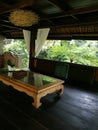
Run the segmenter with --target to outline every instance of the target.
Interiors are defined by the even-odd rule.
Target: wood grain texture
[[[55,93],[46,96],[41,99],[41,102],[44,104],[38,109],[34,109],[36,108],[31,105],[32,101],[32,98],[24,93],[18,91],[14,89],[10,86],[9,87],[1,82],[0,83],[0,129],[3,130],[9,129],[20,130],[33,130],[31,129],[38,130],[97,130],[98,126],[98,92],[89,91],[81,89],[79,89],[79,86],[73,86],[66,85],[65,90],[64,88],[64,93],[61,97],[59,101],[59,99]]]
[[[7,85],[9,85],[13,87],[15,89],[21,92],[23,92],[32,97],[34,101],[32,104],[35,108],[39,108],[40,107],[42,103],[40,102],[41,98],[47,95],[48,94],[58,91],[59,96],[63,94],[64,90],[64,86],[63,85],[64,81],[62,80],[57,79],[57,80],[56,82],[52,82],[45,85],[44,85],[39,89],[35,86],[28,83],[22,82],[22,81],[18,79],[18,80],[14,78],[8,76],[4,74],[0,74],[0,80]],[[40,75],[42,74],[38,74],[36,75]],[[51,79],[55,79],[53,78],[51,77]],[[33,76],[33,73],[32,74]],[[29,76],[28,77],[29,79]]]

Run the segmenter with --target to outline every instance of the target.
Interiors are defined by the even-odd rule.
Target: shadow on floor
[[[65,130],[97,130],[98,128],[98,93],[96,92],[89,91],[82,88],[77,85],[71,85],[65,84],[65,88],[64,93],[59,99],[56,94],[57,93],[55,93],[48,95],[41,99],[42,105],[39,109],[35,109],[32,105],[32,103],[33,99],[24,93],[17,91],[10,86],[8,86],[0,82],[0,129],[3,130],[13,129],[16,130]]]

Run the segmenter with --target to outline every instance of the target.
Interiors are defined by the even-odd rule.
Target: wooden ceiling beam
[[[75,15],[83,14],[90,13],[98,11],[98,5],[97,5],[95,6],[94,6],[82,8],[69,10],[65,12],[64,11],[61,15],[61,13],[53,15],[41,17],[42,20],[49,19],[54,19],[64,17]]]
[[[5,4],[6,6],[6,8],[0,9],[0,14],[6,13],[17,9],[19,8],[23,8],[29,6],[30,6],[37,0],[26,0],[24,1],[15,3],[15,4],[7,6],[7,4]],[[5,2],[1,3],[4,4],[4,3]]]
[[[21,27],[15,26],[10,23],[5,21],[6,20],[1,20],[0,18],[0,26],[5,27],[10,29],[23,30],[23,29],[27,30],[31,30],[30,27]]]
[[[63,1],[63,5],[61,0],[55,0],[57,1],[53,0],[48,0],[49,2],[53,4],[53,5],[57,7],[62,11],[65,13],[67,10],[72,9],[73,9],[68,3]],[[74,17],[72,18],[78,20],[78,18],[76,16],[72,15],[70,16]]]
[[[62,0],[55,0],[57,1],[53,0],[48,0],[51,4],[57,7],[64,12],[69,9],[72,9],[72,7],[71,7],[66,3],[68,2],[63,2],[63,5],[61,1]]]
[[[74,37],[70,36],[65,36],[67,37],[63,36],[61,37],[55,37],[55,40],[68,40],[77,39],[81,40],[79,39],[84,40],[98,40],[98,36],[72,36]],[[46,39],[50,40],[54,40],[54,37],[48,36],[48,38]]]
[[[51,28],[56,27],[54,28],[59,27],[69,27],[82,26],[94,25],[98,25],[98,20],[92,21],[93,20],[88,21],[86,20],[84,21],[80,22],[82,21],[74,22],[75,23],[70,22],[70,21],[65,24],[66,23],[59,23],[61,22],[57,23],[54,23],[53,26],[50,22],[50,25],[48,24],[49,25],[45,24],[40,25],[39,23],[38,28],[45,28],[50,27]],[[31,26],[31,28],[32,28],[32,27]]]
[[[49,36],[58,36],[58,37],[63,35],[67,36],[70,35],[74,35],[72,36],[78,35],[83,36],[83,35],[87,36],[85,35],[92,36],[98,36],[98,31],[96,32],[88,32],[82,33],[78,32],[74,33],[76,32],[67,33],[69,32],[59,33],[54,33],[56,32],[52,33],[49,33]]]
[[[0,5],[4,8],[4,7],[9,8],[10,6],[4,2],[0,1]]]

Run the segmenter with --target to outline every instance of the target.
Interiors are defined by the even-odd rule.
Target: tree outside
[[[47,40],[41,51],[37,57],[40,58],[53,60],[60,61],[69,62],[74,63],[87,65],[92,66],[98,66],[98,41],[76,40],[69,41],[67,40]],[[9,51],[17,55],[22,55],[22,68],[28,68],[29,56],[28,51],[27,53],[26,45],[24,40],[19,40],[9,39],[8,41],[8,38],[5,42],[4,49],[3,47],[3,52]]]
[[[20,57],[21,55],[22,68],[28,68],[29,56],[28,51],[27,53],[26,45],[24,40],[19,40],[21,39],[17,40],[11,39],[6,39],[5,42],[5,44],[3,48],[3,52],[10,52],[19,56]]]
[[[49,44],[47,48],[43,48],[38,57],[39,58],[49,59],[54,60],[68,62],[74,63],[87,65],[92,66],[98,66],[98,41],[92,41],[88,40],[90,41],[84,40],[74,40],[70,41],[62,40],[62,41],[58,43],[60,43],[59,45],[56,41],[56,44],[51,44],[53,45],[51,46],[50,47]],[[54,41],[52,42],[54,43]],[[45,45],[47,46],[47,44]]]

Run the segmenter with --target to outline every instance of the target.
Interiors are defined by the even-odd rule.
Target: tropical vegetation
[[[94,41],[80,40],[74,40],[70,41],[62,40],[63,41],[59,41],[59,43],[55,42],[57,44],[54,44],[54,41],[52,45],[44,48],[42,50],[38,56],[38,58],[41,58],[54,60],[68,62],[74,63],[87,65],[92,66],[98,66],[98,41]]]
[[[82,64],[92,66],[98,66],[98,41],[82,40],[51,40],[47,40],[44,45],[41,51],[37,57],[39,58],[46,59],[54,60],[59,61],[69,62],[78,64]],[[24,40],[7,40],[3,49],[4,53],[5,51],[9,51],[17,55],[21,55],[23,56],[22,60],[23,64],[23,68],[29,67],[28,66],[29,56],[28,52],[26,48],[26,45]]]
[[[8,40],[9,39],[5,40],[5,44],[3,48],[3,52],[10,52],[19,56],[22,56],[22,60],[21,58],[22,62],[21,60],[22,64],[22,68],[27,68],[28,66],[29,56],[28,52],[26,48],[26,45],[24,40],[18,40],[10,39]]]

